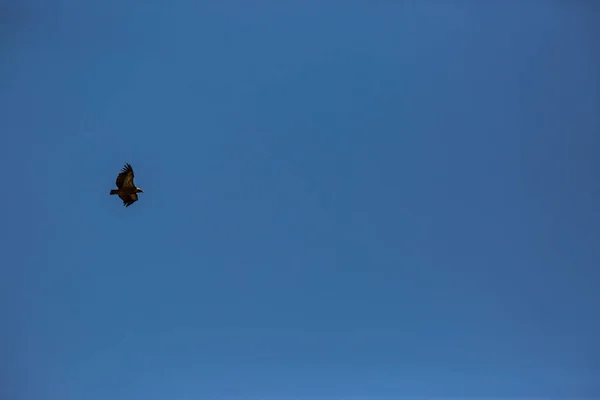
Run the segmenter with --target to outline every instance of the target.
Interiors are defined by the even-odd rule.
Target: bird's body
[[[118,195],[121,200],[122,200],[125,207],[128,207],[132,204],[138,200],[138,193],[143,193],[142,189],[135,186],[134,181],[134,173],[131,165],[127,163],[118,175],[116,179],[116,183],[117,189],[110,190],[110,195]]]

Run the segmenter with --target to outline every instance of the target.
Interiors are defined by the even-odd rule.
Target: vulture
[[[121,200],[122,200],[125,207],[128,207],[132,204],[138,200],[138,193],[143,193],[142,189],[135,186],[134,181],[134,172],[130,164],[128,162],[122,169],[118,175],[116,179],[116,183],[117,189],[110,190],[110,195],[118,195]]]

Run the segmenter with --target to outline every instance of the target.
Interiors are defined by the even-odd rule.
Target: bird
[[[118,175],[116,179],[116,183],[117,189],[113,189],[110,191],[110,195],[117,195],[122,200],[125,207],[128,207],[138,200],[138,193],[143,193],[142,189],[135,186],[134,181],[134,172],[130,164],[126,163]]]

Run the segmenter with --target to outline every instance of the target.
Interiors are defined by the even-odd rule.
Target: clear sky
[[[0,381],[0,398],[59,400],[173,400],[235,398],[324,398],[328,396],[539,397],[579,398],[600,396],[600,160],[600,100],[599,5],[591,1],[255,1],[1,0],[0,5],[0,166],[2,170]],[[123,163],[131,163],[144,194],[128,209],[109,192]]]

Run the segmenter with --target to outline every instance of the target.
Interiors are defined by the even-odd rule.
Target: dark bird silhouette
[[[128,207],[132,204],[138,200],[138,193],[143,193],[142,189],[135,186],[134,181],[134,172],[130,164],[128,162],[122,169],[118,175],[116,179],[116,183],[117,189],[110,190],[110,195],[118,195],[121,200],[122,200],[125,207]]]

